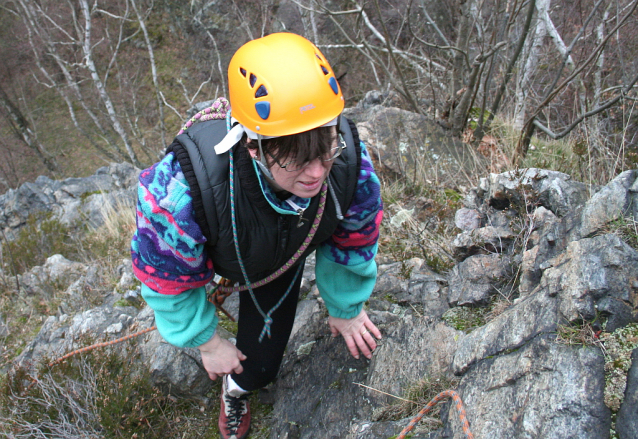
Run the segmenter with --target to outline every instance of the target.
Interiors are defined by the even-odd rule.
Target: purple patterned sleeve
[[[141,173],[138,187],[137,230],[133,238],[131,248],[134,271],[137,277],[146,285],[155,291],[164,294],[178,294],[186,290],[202,286],[209,282],[213,275],[213,266],[204,249],[205,238],[195,220],[189,187],[178,163],[172,154],[168,154],[164,159]]]

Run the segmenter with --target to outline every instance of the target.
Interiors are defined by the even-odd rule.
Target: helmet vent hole
[[[336,95],[338,95],[339,91],[339,87],[337,82],[335,78],[334,77],[330,77],[328,81],[329,84],[332,90],[335,94]]]
[[[323,62],[323,60],[316,52],[315,55],[317,58],[318,59]]]
[[[324,74],[324,75],[328,75],[329,73],[328,69],[324,66],[322,64],[321,68]]]
[[[247,72],[244,68],[240,68],[240,72],[245,78],[247,73]]]
[[[268,92],[265,86],[261,84],[255,93],[255,98],[258,98],[263,97],[268,95]]]
[[[253,74],[251,72],[249,80],[251,88],[252,87],[254,87],[257,80],[257,77]]]

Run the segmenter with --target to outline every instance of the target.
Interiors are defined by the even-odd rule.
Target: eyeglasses
[[[334,160],[341,155],[342,151],[346,148],[346,144],[342,136],[339,134],[338,142],[338,146],[331,149],[325,154],[316,158],[324,162],[330,162]],[[296,172],[301,170],[308,166],[313,160],[299,163],[293,159],[283,164],[281,164],[271,153],[267,153],[277,164],[281,168],[288,172]]]

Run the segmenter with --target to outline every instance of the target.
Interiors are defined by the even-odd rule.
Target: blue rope
[[[271,315],[284,301],[292,289],[300,272],[303,265],[300,264],[290,286],[274,307],[272,307],[268,313],[265,313],[259,305],[248,277],[243,261],[241,257],[238,239],[234,198],[234,174],[233,149],[231,148],[229,152],[230,168],[229,174],[230,182],[230,192],[231,218],[234,243],[237,257],[244,279],[252,300],[255,306],[263,318],[265,323],[258,340],[261,343],[265,334],[271,339],[271,326],[273,322]],[[230,110],[226,117],[227,130],[230,130]]]
[[[259,340],[260,344],[265,334],[267,334],[269,339],[271,336],[271,332],[270,327],[273,322],[271,316],[278,308],[284,301],[292,289],[300,273],[303,266],[301,263],[298,268],[292,281],[287,290],[277,303],[267,314],[267,318],[264,320],[265,322],[264,328],[263,328],[258,340]],[[257,305],[256,301],[254,305]],[[252,296],[254,301],[254,296]]]

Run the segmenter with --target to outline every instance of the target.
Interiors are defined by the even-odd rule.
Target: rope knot
[[[273,319],[269,316],[271,315],[266,315],[264,319],[264,323],[265,323],[261,333],[259,337],[259,343],[261,343],[263,339],[264,335],[266,335],[267,333],[269,340],[271,337],[271,326],[273,322]]]

